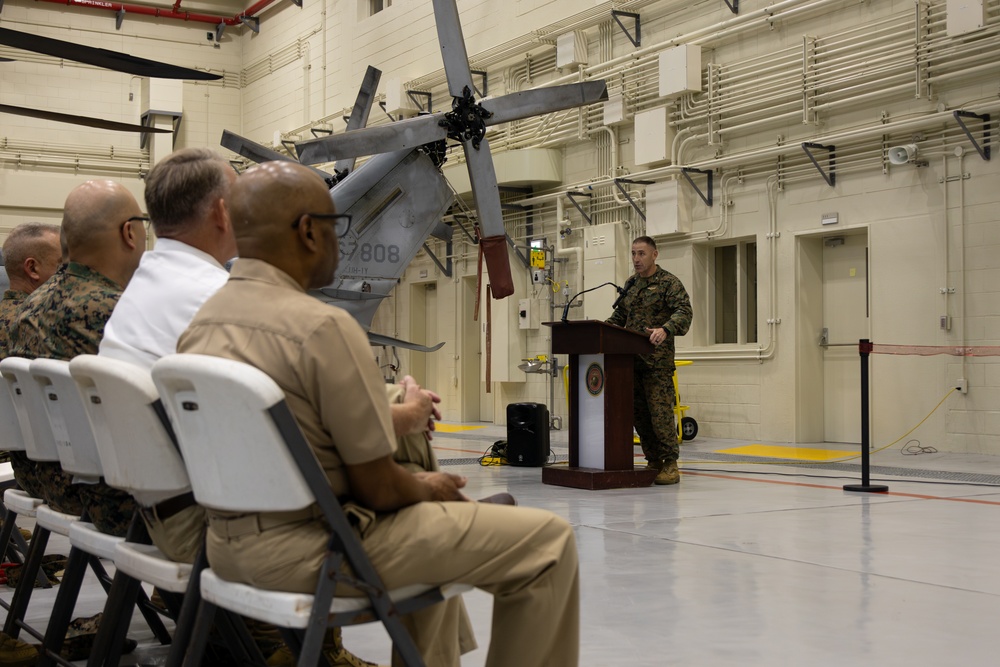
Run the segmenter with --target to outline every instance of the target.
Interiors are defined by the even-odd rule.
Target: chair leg
[[[6,621],[3,630],[6,635],[16,638],[18,637],[22,626],[22,622],[33,590],[36,577],[41,571],[41,564],[49,537],[49,531],[36,524],[31,541],[31,546],[22,569],[22,576],[11,600]]]
[[[100,667],[105,664],[117,665],[122,643],[127,633],[140,582],[120,572],[114,576],[91,653],[87,663],[88,667]],[[112,649],[117,646],[117,653]]]
[[[74,546],[70,550],[65,571],[51,614],[43,642],[43,648],[39,662],[39,667],[50,667],[56,663],[48,653],[59,655],[64,642],[68,626],[72,618],[78,596],[85,574],[90,555]]]
[[[180,611],[177,617],[173,641],[166,663],[165,667],[181,667],[196,627],[196,621],[201,602],[200,587],[200,580],[201,572],[208,566],[203,546],[198,552],[192,567],[188,584]]]
[[[202,599],[199,604],[190,643],[183,662],[183,667],[200,667],[207,643],[209,632],[213,624],[216,609],[215,605]]]

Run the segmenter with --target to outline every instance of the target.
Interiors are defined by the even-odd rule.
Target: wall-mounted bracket
[[[829,186],[834,187],[836,182],[836,173],[835,146],[831,145],[825,145],[809,142],[805,142],[801,144],[803,150],[809,159],[819,172]],[[827,168],[825,169],[816,158],[811,151],[813,149],[827,151]]]
[[[395,122],[396,119],[387,111],[387,107],[386,102],[383,100],[378,102],[378,105],[390,120],[390,121]]]
[[[260,18],[255,16],[251,17],[243,15],[238,18],[245,26],[249,28],[255,33],[259,34],[260,30]]]
[[[283,139],[279,141],[285,149],[292,158],[297,160],[297,153],[294,142],[287,140]]]
[[[639,215],[643,221],[646,221],[646,216],[643,210],[642,211],[630,194],[621,184],[624,183],[635,185],[649,185],[655,183],[652,181],[640,181],[621,178],[616,178],[614,181],[615,186],[628,201],[633,208]]]
[[[635,47],[641,46],[641,21],[639,13],[626,12],[617,10],[611,10],[612,17],[627,37]],[[622,21],[620,17],[631,18],[634,22],[634,38]]]
[[[956,121],[970,140],[981,157],[986,161],[990,161],[991,157],[990,140],[990,114],[978,114],[962,110],[956,110],[953,114]],[[982,121],[983,125],[982,132],[982,144],[980,144],[964,122],[962,118],[973,118]]]
[[[506,241],[509,247],[514,250],[515,254],[518,258],[524,267],[526,269],[530,268],[530,259],[523,254],[520,249],[509,235],[510,234],[505,234]]]
[[[566,196],[580,213],[588,224],[592,224],[592,218],[588,213],[584,211],[581,205],[577,200],[576,197],[591,199],[593,195],[591,193],[587,193],[576,191],[567,191]]]
[[[446,277],[451,278],[452,276],[452,241],[446,241],[446,265],[441,263],[429,246],[425,242],[422,246],[424,250],[428,255],[432,261],[441,271]]]
[[[484,70],[476,70],[470,69],[470,74],[481,79],[481,87],[473,83],[476,92],[480,98],[488,97],[488,87],[487,72]]]
[[[303,0],[291,0],[294,5],[300,8],[303,6]]]
[[[220,21],[215,30],[215,40],[216,44],[220,43],[223,35],[225,31],[226,25],[223,21]]]
[[[312,127],[314,128],[310,128],[310,133],[316,138],[333,135],[333,131],[330,129]]]
[[[116,30],[120,30],[124,20],[126,12],[123,6],[116,13]]]
[[[140,124],[149,127],[153,127],[156,115],[168,116],[172,117],[173,137],[172,145],[176,146],[177,134],[183,115],[179,113],[153,110],[149,110],[140,116]],[[148,142],[149,133],[143,132],[140,135],[140,149],[145,148]]]
[[[420,112],[432,113],[432,93],[428,92],[411,90],[407,90],[406,93],[409,98],[417,107]]]
[[[684,177],[696,192],[705,204],[710,207],[713,205],[713,172],[710,170],[703,170],[685,167],[681,172]],[[707,178],[707,185],[706,189],[707,193],[702,191],[690,176],[691,173],[704,174]]]
[[[724,0],[725,3],[734,15],[739,13],[739,0]]]

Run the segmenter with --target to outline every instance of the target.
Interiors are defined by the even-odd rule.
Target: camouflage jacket
[[[657,347],[655,353],[640,356],[648,365],[670,370],[674,370],[674,337],[687,334],[692,320],[692,310],[689,297],[681,281],[674,275],[657,266],[656,272],[647,279],[635,274],[625,284],[625,292],[614,312],[606,322],[648,335],[646,328],[662,328],[669,334],[665,342]]]
[[[10,330],[10,355],[31,358],[48,358],[68,360],[81,354],[97,354],[105,326],[119,298],[123,288],[110,279],[82,264],[71,262],[60,267],[55,275],[31,294],[23,303]]]
[[[10,338],[9,334],[15,314],[21,304],[28,296],[27,292],[9,289],[4,292],[0,306],[0,359],[6,358],[9,354]]]

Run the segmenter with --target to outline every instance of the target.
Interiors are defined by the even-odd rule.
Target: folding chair
[[[5,494],[1,509],[3,513],[4,521],[3,528],[0,532],[0,556],[3,560],[22,564],[29,551],[27,543],[17,528],[16,521],[18,515],[34,518],[36,507],[44,502],[40,499],[34,498],[18,488],[11,464],[6,462],[0,466],[0,489]],[[3,379],[0,383],[0,430],[3,434],[2,448],[8,451],[25,452],[25,435],[11,396],[10,383]],[[42,571],[37,574],[38,584],[43,587],[51,587],[48,578]],[[9,604],[5,601],[0,600],[0,605],[9,610]],[[30,429],[29,423],[23,426]],[[12,375],[10,380],[16,383]]]
[[[298,666],[311,667],[320,664],[322,644],[326,628],[381,620],[402,660],[411,667],[424,665],[416,646],[399,618],[470,589],[467,585],[411,586],[395,591],[387,591],[349,523],[321,467],[298,426],[280,388],[264,373],[246,364],[210,356],[177,354],[162,359],[153,366],[152,377],[173,423],[197,501],[210,510],[239,513],[299,511],[317,504],[332,531],[328,552],[313,595],[275,591],[222,580],[210,568],[201,573],[202,605],[188,660],[198,660],[204,640],[204,625],[219,607],[294,631],[301,644]],[[334,597],[338,583],[358,589],[360,597]],[[342,571],[345,564],[350,566],[352,576]]]
[[[69,362],[61,360],[38,359],[30,362],[29,373],[40,391],[63,469],[81,483],[101,481],[103,471],[94,436],[84,403],[69,370]],[[99,578],[107,576],[98,558],[114,561],[117,546],[124,538],[104,533],[82,518],[69,523],[68,531],[71,548],[63,578],[43,641],[44,652],[39,663],[40,667],[50,666],[61,650],[88,563],[92,566]],[[131,611],[138,598],[143,616],[158,640],[165,644],[170,642],[170,636],[156,610],[151,606],[136,582],[130,598],[115,603],[114,609]],[[128,534],[134,539],[145,532],[136,516]],[[106,587],[109,597],[115,582],[128,577],[125,573],[116,572],[114,580],[108,579]]]
[[[130,363],[94,355],[81,355],[69,362],[69,369],[90,419],[106,481],[110,486],[130,492],[144,509],[191,493],[190,482],[157,391],[147,370]],[[134,599],[139,581],[151,584],[162,592],[185,595],[179,608],[173,640],[166,667],[179,667],[188,646],[200,597],[198,584],[200,571],[207,566],[202,553],[191,564],[172,561],[154,546],[128,539],[116,545],[114,558],[117,570],[130,576],[128,582],[114,584],[105,609],[106,632],[102,628],[95,643],[95,653],[107,651],[107,665],[117,665],[116,647],[120,647],[128,626],[128,614],[123,614],[123,601]],[[235,620],[227,619],[226,635],[231,652],[245,662],[263,662],[263,657],[247,646],[250,641]],[[102,664],[92,656],[89,667]]]

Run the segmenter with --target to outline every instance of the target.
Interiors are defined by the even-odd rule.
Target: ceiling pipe
[[[179,11],[180,1],[176,2],[173,9],[169,9],[99,0],[41,0],[39,1],[90,9],[95,9],[111,11],[117,13],[123,10],[127,13],[132,13],[160,18],[207,23],[215,25],[222,23],[228,26],[243,25],[243,17],[251,18],[268,6],[272,4],[277,0],[260,0],[242,12],[231,17],[226,17],[195,13],[187,11]]]

